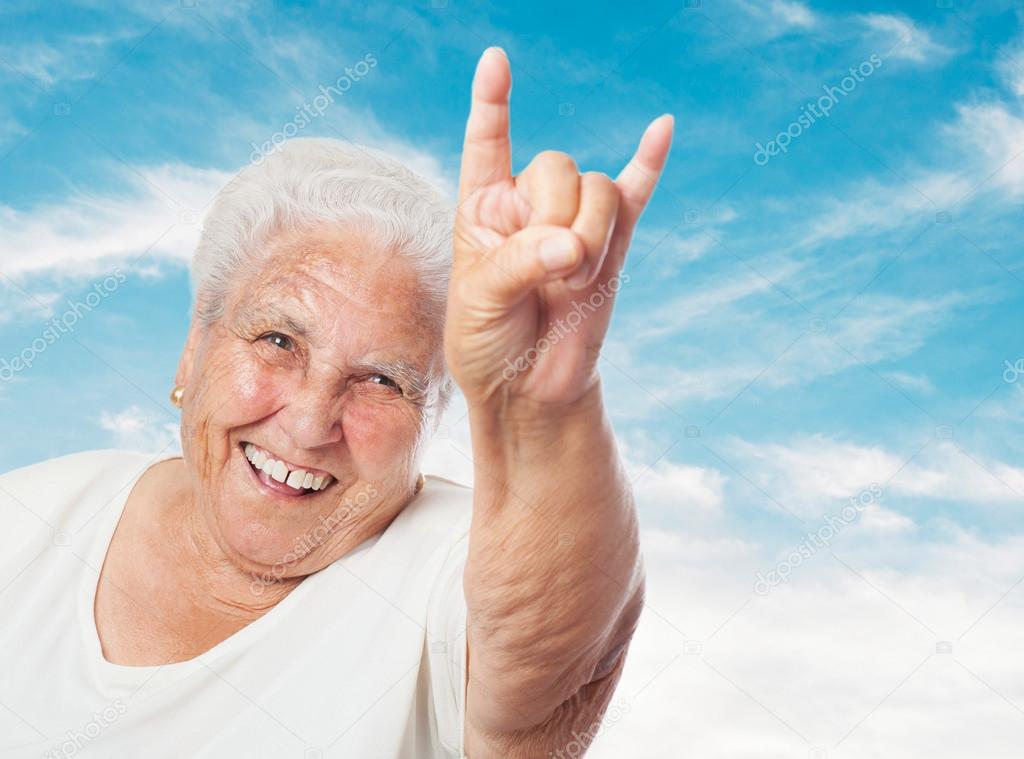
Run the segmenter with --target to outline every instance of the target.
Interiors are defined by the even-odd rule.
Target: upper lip
[[[269,457],[282,462],[290,470],[303,470],[316,476],[330,477],[337,479],[331,472],[302,464],[296,463],[291,460],[281,456],[269,448],[252,441],[242,441],[240,445],[244,452],[246,445],[251,444],[268,455]]]

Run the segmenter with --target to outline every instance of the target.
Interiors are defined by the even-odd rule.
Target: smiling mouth
[[[266,487],[276,492],[296,496],[303,496],[328,489],[335,481],[333,476],[320,470],[311,470],[302,468],[280,459],[272,453],[253,444],[243,441],[240,445],[243,454],[257,479]]]

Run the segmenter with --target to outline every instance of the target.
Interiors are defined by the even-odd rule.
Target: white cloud
[[[648,513],[659,519],[685,517],[700,514],[711,515],[721,511],[723,500],[723,489],[727,478],[715,469],[678,464],[663,458],[650,466],[627,460],[626,466],[633,483],[634,493],[642,513]]]
[[[29,129],[22,124],[10,113],[8,108],[0,106],[0,148],[5,148],[9,145],[12,145],[24,137],[29,133]]]
[[[46,89],[59,82],[64,81],[90,78],[94,73],[88,68],[83,68],[81,61],[74,60],[45,42],[35,42],[14,46],[0,46],[0,57],[7,61],[19,73],[31,79]]]
[[[862,528],[870,531],[885,532],[902,532],[914,530],[917,526],[912,519],[902,514],[885,508],[877,504],[869,504],[859,515],[857,521]]]
[[[716,469],[675,463],[669,457],[660,457],[648,447],[643,451],[620,440],[619,445],[624,467],[632,485],[641,513],[654,520],[717,515],[721,510],[727,478]],[[472,448],[465,399],[457,392],[442,419],[437,432],[425,451],[422,468],[425,473],[436,475],[469,485],[473,483]]]
[[[803,225],[807,230],[797,242],[797,248],[813,248],[825,243],[864,234],[877,235],[903,226],[912,219],[933,218],[936,212],[950,208],[968,194],[973,185],[957,171],[935,170],[915,173],[903,182],[887,185],[873,178],[861,181],[838,197],[831,198],[817,205],[818,211]]]
[[[909,391],[921,393],[933,393],[936,389],[927,375],[916,375],[911,373],[899,371],[882,372],[882,376],[892,384]]]
[[[0,280],[0,325],[4,324],[19,318],[25,317],[37,320],[49,318],[53,312],[53,306],[60,298],[60,294],[49,290],[27,291],[12,286]]]
[[[792,277],[801,267],[797,264],[785,261],[763,276],[757,273],[749,273],[742,277],[731,276],[716,282],[703,283],[701,287],[678,297],[652,310],[628,317],[619,333],[632,341],[650,341],[679,334],[704,322],[713,321],[720,323],[724,313],[738,310],[741,305],[744,309],[751,310],[749,300],[772,289],[772,283],[778,283]]]
[[[996,62],[997,72],[1010,91],[1019,98],[1024,98],[1024,38],[1019,38],[1001,49]]]
[[[135,405],[118,411],[102,411],[98,420],[99,427],[110,435],[110,447],[149,453],[156,453],[167,450],[175,450],[179,444],[180,425],[168,417],[166,413],[152,412]]]
[[[1015,436],[1018,425],[1024,424],[1024,378],[1018,377],[1012,384],[1008,384],[1006,391],[1008,397],[999,396],[981,405],[975,412],[973,416],[985,420],[1010,423],[1010,433]]]
[[[932,440],[921,450],[921,443],[909,444],[907,450],[899,451],[847,442],[818,434],[783,443],[754,443],[736,439],[729,447],[727,455],[740,472],[792,511],[803,516],[812,517],[835,512],[839,505],[877,485],[883,493],[874,505],[886,510],[868,514],[864,524],[888,528],[908,526],[909,518],[901,510],[912,499],[953,502],[989,507],[1020,502],[1024,495],[1024,469],[975,453],[950,441]]]
[[[861,363],[872,364],[904,357],[914,352],[924,344],[929,336],[957,316],[957,310],[968,298],[955,292],[940,298],[905,298],[868,292],[862,295],[833,323],[828,326],[831,337],[818,340],[825,350],[807,358],[818,367],[817,373],[830,374],[829,365],[837,362],[843,367]]]
[[[699,259],[712,249],[716,243],[712,235],[705,231],[690,231],[682,233],[677,229],[669,230],[654,228],[639,228],[635,235],[631,255],[635,258],[643,256],[645,260],[644,266],[656,268],[660,276],[671,276],[675,274],[687,264]]]
[[[117,264],[151,272],[163,261],[185,266],[192,259],[204,215],[217,192],[229,181],[232,173],[177,164],[149,167],[122,167],[113,177],[124,189],[108,194],[86,191],[74,192],[65,202],[22,210],[0,205],[0,273],[21,282],[34,275],[94,276]],[[453,191],[437,159],[397,140],[376,141],[410,166],[438,182],[445,190]]]
[[[996,505],[1006,503],[1020,503],[1024,496],[1024,469],[973,452],[955,443],[942,441],[931,444],[921,456],[902,470],[892,482],[897,492],[913,496],[986,505]]]
[[[952,211],[962,219],[969,205],[973,213],[982,210],[988,215],[1003,212],[1024,193],[1024,114],[1019,99],[1024,91],[1024,41],[1018,40],[1003,48],[996,60],[996,73],[1016,97],[1010,101],[992,99],[990,95],[955,104],[956,119],[934,129],[945,159],[941,165],[925,166],[911,164],[893,167],[897,181],[885,181],[872,177],[859,180],[824,198],[800,197],[791,207],[797,214],[786,222],[779,246],[793,253],[820,249],[823,245],[857,237],[864,239],[876,238],[914,222],[934,220],[939,213]],[[871,28],[917,42],[902,46],[892,54],[925,55],[927,35],[906,18],[874,14],[861,17]]]
[[[125,188],[123,192],[109,195],[81,191],[59,205],[42,206],[26,211],[0,206],[0,273],[17,278],[35,274],[84,275],[94,274],[113,264],[134,261],[147,252],[143,265],[162,258],[184,263],[190,261],[199,233],[200,214],[230,175],[212,170],[200,170],[178,164],[123,172],[120,176]]]
[[[879,447],[863,446],[834,440],[822,435],[813,435],[790,443],[754,443],[742,440],[735,440],[729,449],[732,462],[746,477],[755,482],[778,501],[795,513],[810,516],[834,512],[837,504],[868,490],[872,484],[884,483],[897,472],[902,462],[898,456]]]
[[[878,39],[879,43],[887,47],[877,53],[884,59],[890,58],[904,59],[918,63],[937,63],[943,61],[953,53],[950,49],[934,41],[927,32],[905,16],[874,13],[861,16],[861,20]]]
[[[797,0],[772,0],[768,3],[745,0],[737,0],[737,4],[748,16],[751,23],[744,31],[745,34],[762,39],[768,39],[781,36],[793,32],[801,32],[816,27],[819,22],[818,16],[804,3]]]
[[[803,28],[809,28],[815,26],[817,22],[817,18],[805,4],[791,0],[772,0],[771,7],[771,14],[789,26]]]
[[[957,107],[958,120],[946,128],[945,132],[958,140],[961,148],[973,158],[970,168],[974,182],[980,184],[980,192],[989,197],[1001,191],[1008,193],[1011,199],[1024,193],[1024,119],[1003,103],[997,102],[962,104]]]
[[[751,592],[754,573],[763,560],[756,546],[722,538],[695,541],[685,535],[646,531],[643,536],[648,573],[647,609],[630,650],[624,675],[613,699],[621,718],[605,727],[588,756],[598,759],[627,756],[661,759],[690,756],[712,759],[759,759],[776,756],[844,759],[888,755],[909,759],[951,756],[1015,757],[1019,745],[1020,707],[1024,702],[1024,659],[1017,655],[1019,631],[1024,624],[1024,594],[1019,587],[1001,599],[1019,578],[1022,537],[1012,536],[990,543],[959,533],[914,549],[913,566],[904,569],[870,561],[843,544],[835,550],[854,572],[823,551],[809,560],[813,565],[762,597]],[[950,641],[952,653],[941,653],[940,641]]]
[[[722,227],[737,218],[737,212],[729,206],[722,206],[708,215],[693,211],[687,212],[683,225],[668,229],[641,225],[635,233],[631,256],[644,258],[644,267],[653,266],[661,276],[673,276],[685,265],[700,258],[713,249],[722,233]]]
[[[809,315],[782,322],[753,297],[775,292],[764,278],[754,275],[674,300],[650,314],[629,319],[620,334],[631,342],[633,351],[641,345],[645,357],[663,355],[651,351],[649,344],[675,338],[674,352],[658,366],[638,366],[627,357],[610,359],[632,377],[645,377],[646,390],[666,403],[734,397],[756,377],[759,388],[784,388],[835,375],[852,367],[875,364],[909,356],[923,346],[929,338],[956,316],[967,298],[956,292],[941,298],[904,298],[868,292],[860,296],[826,331],[813,331]],[[710,338],[714,351],[698,349],[687,352],[686,346],[699,340],[704,346]],[[657,405],[642,407],[643,398],[633,405],[636,413],[658,409]],[[787,287],[784,275],[779,280]]]

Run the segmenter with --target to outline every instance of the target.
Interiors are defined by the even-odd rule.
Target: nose
[[[316,449],[335,444],[341,441],[344,436],[342,425],[342,396],[331,383],[323,382],[319,383],[307,382],[304,386],[291,394],[286,406],[278,412],[278,420],[285,433],[297,449]]]

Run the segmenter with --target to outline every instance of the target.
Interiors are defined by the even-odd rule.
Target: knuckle
[[[572,172],[578,172],[577,164],[571,156],[561,151],[547,150],[540,153],[535,157],[533,162],[538,167],[546,170]]]
[[[588,171],[582,174],[582,181],[597,187],[603,186],[608,187],[614,187],[614,182],[608,175],[603,172],[595,171]]]
[[[584,173],[581,177],[581,186],[586,192],[595,196],[612,200],[617,201],[619,197],[619,189],[615,182],[608,175],[601,172],[592,171]]]

